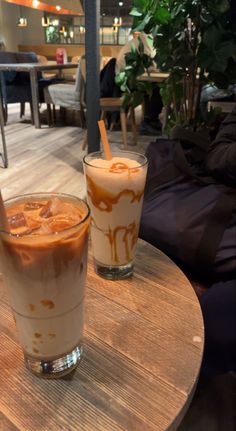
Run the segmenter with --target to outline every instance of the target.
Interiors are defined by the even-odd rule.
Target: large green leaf
[[[141,31],[145,30],[145,28],[149,22],[151,18],[151,16],[148,12],[143,18],[142,16],[142,20],[135,26],[135,29],[133,26],[133,30],[136,31]]]
[[[121,71],[120,73],[116,75],[115,80],[117,84],[118,85],[122,84],[124,81],[126,77],[126,75],[125,71]]]
[[[138,8],[134,8],[130,11],[129,15],[136,17],[140,17],[144,14],[137,9]]]
[[[159,7],[155,12],[153,17],[154,19],[155,24],[166,24],[170,21],[171,17],[171,15],[167,8],[161,7]]]

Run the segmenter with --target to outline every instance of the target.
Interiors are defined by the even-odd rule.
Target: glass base
[[[62,357],[52,360],[41,360],[25,355],[25,360],[27,368],[32,372],[39,377],[45,378],[49,378],[53,379],[62,377],[66,375],[76,368],[80,361],[82,356],[83,350],[83,346],[81,345],[75,348],[69,353]]]
[[[133,274],[133,262],[131,262],[125,265],[115,266],[107,266],[103,264],[101,264],[94,259],[94,263],[95,271],[98,275],[106,279],[113,280],[125,279],[131,277]]]

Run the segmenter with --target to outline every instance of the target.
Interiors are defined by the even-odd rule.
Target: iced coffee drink
[[[86,203],[79,199],[72,196],[60,194],[31,194],[5,201],[7,218],[10,232],[1,232],[1,268],[9,295],[14,317],[20,340],[28,367],[37,374],[48,377],[56,377],[66,374],[76,366],[81,358],[82,348],[83,314],[83,307],[85,288],[89,223],[89,210]]]
[[[147,168],[147,161],[145,156],[135,153],[123,151],[114,151],[113,156],[111,160],[105,160],[102,153],[94,153],[87,155],[84,159],[84,168],[86,176],[87,188],[87,198],[91,213],[91,237],[95,269],[99,275],[111,279],[125,278],[131,275],[133,271],[133,264],[139,228],[142,206]]]

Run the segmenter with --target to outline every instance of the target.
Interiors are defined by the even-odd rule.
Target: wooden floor
[[[41,129],[35,129],[30,122],[29,112],[26,110],[26,119],[22,122],[19,117],[19,105],[10,105],[8,122],[5,128],[6,142],[8,151],[9,165],[7,169],[0,168],[0,186],[4,199],[18,194],[43,191],[58,191],[73,194],[80,197],[85,197],[85,184],[83,175],[82,160],[86,152],[81,150],[85,132],[76,125],[76,118],[69,117],[65,126],[59,124],[57,127],[48,127],[45,122]],[[129,149],[144,152],[152,137],[138,137],[138,146],[133,146],[129,145]],[[121,132],[109,132],[109,139],[113,148],[122,148],[121,137]],[[128,143],[132,144],[131,133],[128,133]],[[42,115],[44,112],[44,107],[41,107]],[[0,138],[0,153],[1,151],[1,140]]]
[[[9,168],[5,169],[0,167],[0,185],[4,199],[19,194],[40,191],[57,191],[69,193],[81,197],[85,197],[85,185],[82,167],[82,160],[85,153],[81,149],[84,136],[84,131],[77,126],[71,125],[48,128],[46,124],[40,129],[35,129],[29,121],[19,122],[19,106],[13,104],[9,110],[9,120],[5,130],[9,161]],[[199,386],[191,406],[178,430],[179,431],[232,431],[236,430],[235,415],[235,407],[233,403],[233,392],[235,395],[236,378],[233,374],[223,375],[206,382]],[[139,136],[137,148],[129,145],[129,149],[144,152],[148,145],[155,138]],[[121,132],[111,132],[108,137],[113,148],[121,148]],[[131,144],[131,134],[129,134],[129,144]]]

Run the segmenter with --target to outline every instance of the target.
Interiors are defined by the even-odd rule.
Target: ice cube
[[[24,206],[24,211],[30,211],[42,208],[43,206],[44,208],[44,204],[39,202],[33,201],[31,202],[26,202]]]
[[[50,200],[45,204],[47,205],[44,205],[39,214],[41,216],[39,217],[47,218],[51,217],[53,215],[52,210],[52,201]]]
[[[16,229],[22,227],[28,227],[27,224],[27,222],[23,212],[20,212],[7,217],[10,228],[11,229]]]
[[[75,225],[76,223],[74,220],[69,217],[65,215],[58,215],[54,217],[49,221],[49,225],[52,232],[60,232],[71,227]]]
[[[53,215],[56,215],[63,212],[63,208],[64,202],[56,197],[52,199],[51,204],[51,210]]]
[[[35,235],[47,235],[53,233],[53,232],[49,224],[45,221],[38,229],[34,231],[35,233]]]

